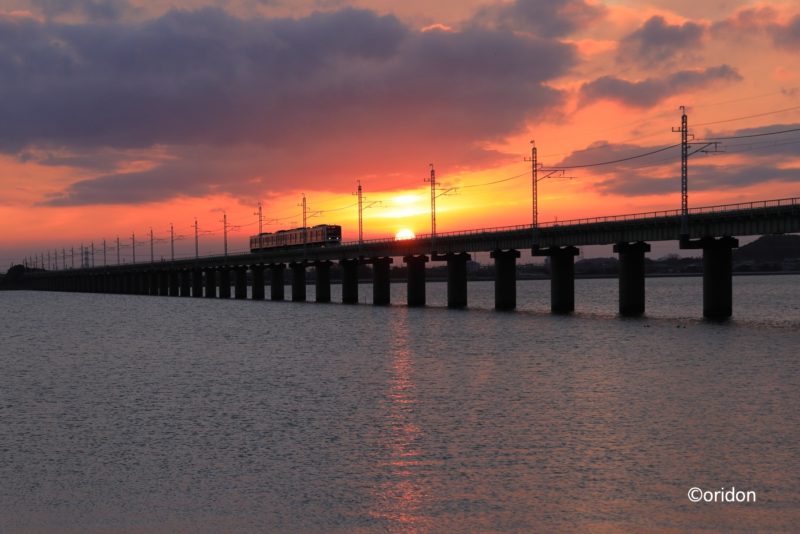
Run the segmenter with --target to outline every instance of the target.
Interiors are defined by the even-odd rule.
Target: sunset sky
[[[429,164],[433,162],[442,188],[452,190],[437,199],[438,231],[531,223],[530,141],[535,139],[540,161],[549,168],[589,165],[647,153],[679,142],[680,106],[686,106],[691,131],[697,140],[725,137],[717,154],[698,153],[689,160],[690,207],[800,196],[800,131],[752,137],[757,134],[800,129],[800,5],[797,1],[677,0],[388,1],[288,0],[0,0],[0,266],[28,255],[121,239],[127,245],[135,231],[139,256],[149,256],[149,230],[154,229],[157,256],[169,256],[169,223],[174,224],[179,255],[194,254],[194,220],[199,220],[201,254],[222,251],[223,212],[231,225],[230,250],[245,250],[248,235],[257,232],[257,203],[262,201],[269,231],[302,225],[301,195],[307,198],[312,224],[341,224],[345,240],[357,239],[356,186],[360,179],[368,203],[381,201],[364,212],[365,238],[388,237],[405,228],[424,234],[430,230]],[[613,165],[579,167],[567,171],[569,178],[540,182],[540,221],[679,208],[680,204],[680,154],[676,148]]]

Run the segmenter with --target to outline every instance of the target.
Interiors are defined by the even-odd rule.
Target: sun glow
[[[416,237],[414,232],[411,229],[403,228],[396,233],[395,238],[397,240],[402,240],[413,239]]]
[[[413,204],[417,202],[422,198],[418,195],[412,194],[404,194],[402,195],[398,195],[392,198],[392,202],[396,204],[403,205]]]

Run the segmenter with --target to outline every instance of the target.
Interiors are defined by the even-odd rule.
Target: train
[[[306,246],[333,246],[341,244],[341,226],[337,225],[320,224],[312,227],[283,230],[279,230],[273,233],[263,233],[250,237],[250,249],[253,253],[266,251],[278,248],[290,248]]]

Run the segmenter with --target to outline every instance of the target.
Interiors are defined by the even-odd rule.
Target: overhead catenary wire
[[[716,124],[720,124],[753,118],[761,117],[791,111],[800,110],[800,106],[794,106],[792,107],[769,111],[761,113],[748,115],[701,123],[695,123],[691,126],[695,127],[712,125]]]
[[[746,134],[729,136],[717,136],[707,137],[697,140],[706,141],[715,141],[724,140],[741,139],[761,137],[797,132],[800,132],[800,128],[792,128],[784,130],[772,132],[766,132],[750,134]]]
[[[556,168],[552,168],[544,167],[543,170],[554,170],[587,168],[608,165],[630,161],[656,154],[681,146],[680,142],[643,153],[623,158],[577,165],[560,165]]]

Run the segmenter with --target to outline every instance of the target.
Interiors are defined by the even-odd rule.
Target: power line
[[[694,127],[711,125],[724,123],[747,119],[760,117],[769,115],[781,113],[789,111],[799,110],[800,106],[795,106],[793,107],[787,108],[756,114],[731,118],[727,119],[702,123],[694,124]]]
[[[482,183],[459,186],[455,187],[458,189],[464,189],[492,185],[509,181],[517,179],[528,176],[530,174],[527,172],[524,173],[505,178],[488,182]]]
[[[681,146],[681,143],[674,144],[644,153],[628,157],[613,160],[577,165],[573,165],[569,166],[559,165],[557,169],[573,169],[594,167],[624,162],[642,158]],[[542,170],[548,170],[546,167]]]
[[[708,137],[700,140],[718,140],[739,139],[761,137],[796,132],[800,131],[800,128],[794,128],[790,129],[780,131],[752,134],[732,136]]]
[[[762,150],[766,149],[792,145],[800,143],[800,139],[793,139],[793,140],[781,142],[757,143],[744,143],[729,145],[727,145],[727,148],[734,148],[732,152],[739,153]]]

